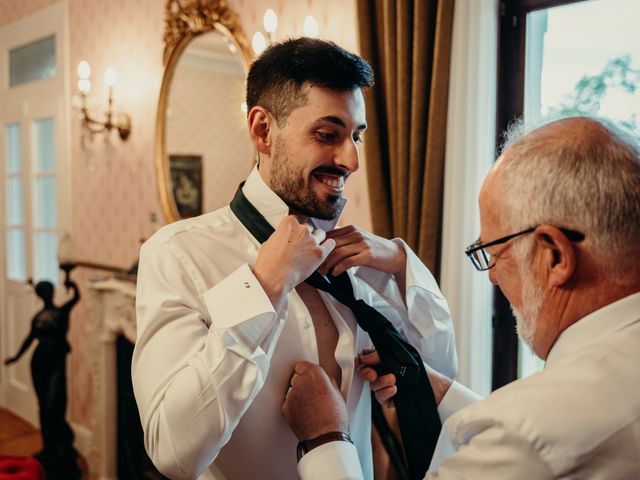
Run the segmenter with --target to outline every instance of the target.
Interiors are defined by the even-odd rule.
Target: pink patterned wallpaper
[[[240,107],[244,100],[244,74],[233,76],[186,66],[182,63],[177,67],[171,87],[167,117],[167,154],[196,154],[202,156],[203,183],[206,187],[203,192],[203,201],[204,211],[212,211],[227,204],[234,194],[239,183],[246,178],[254,164],[255,150],[246,129],[246,116]],[[220,114],[212,114],[212,112],[225,112]]]
[[[116,106],[130,114],[132,123],[131,138],[123,143],[115,135],[108,145],[99,137],[84,149],[80,144],[79,118],[74,111],[71,124],[71,181],[72,209],[71,234],[80,258],[125,267],[132,265],[136,259],[140,241],[153,233],[154,227],[149,218],[154,213],[162,223],[154,166],[155,121],[157,101],[163,70],[162,60],[164,20],[164,0],[67,0],[69,15],[69,76],[74,94],[76,83],[76,67],[81,60],[89,61],[92,68],[92,96],[101,101],[106,95],[102,79],[104,70],[111,65],[117,70],[118,80],[114,93]],[[239,13],[244,31],[250,41],[254,31],[262,28],[262,17],[266,8],[274,8],[279,18],[276,40],[301,35],[305,16],[312,13],[320,25],[320,37],[332,40],[350,50],[357,51],[357,32],[355,0],[228,0],[228,4]],[[85,302],[81,302],[73,315],[69,337],[73,350],[70,356],[69,380],[70,396],[68,413],[70,420],[88,427],[92,405],[90,376],[87,363],[86,318],[88,311]],[[341,223],[354,223],[366,228],[371,227],[364,166],[361,162],[361,171],[350,178],[347,187],[349,202]],[[0,0],[0,26],[16,21],[60,0]],[[80,269],[73,273],[82,288],[95,273]]]
[[[31,14],[41,9],[58,2],[60,0],[23,0],[19,1],[11,0],[0,0],[0,26],[6,25]]]
[[[153,231],[149,218],[151,212],[159,212],[154,161],[155,118],[158,93],[163,71],[162,60],[164,17],[163,2],[156,0],[112,0],[108,1],[70,0],[69,7],[70,78],[73,92],[77,80],[76,67],[81,60],[89,60],[93,71],[92,95],[103,102],[107,100],[102,74],[110,66],[116,69],[119,78],[114,90],[116,106],[131,115],[132,133],[127,142],[122,142],[114,135],[108,147],[99,136],[86,151],[80,146],[79,118],[73,115],[71,127],[72,199],[73,206],[71,232],[79,257],[102,263],[128,267],[136,261],[140,238],[148,237]],[[86,322],[81,321],[89,314],[86,301],[76,314],[70,334],[74,352],[70,359],[71,385],[69,418],[89,427],[92,404],[90,375],[87,362]],[[85,285],[92,273],[79,268]]]

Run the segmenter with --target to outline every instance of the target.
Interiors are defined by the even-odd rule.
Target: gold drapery
[[[443,190],[448,93],[454,0],[357,0],[361,55],[371,63],[375,73],[376,84],[366,92],[365,97],[369,127],[364,144],[366,153],[368,180],[374,232],[385,237],[400,237],[405,239],[438,279],[441,244]]]

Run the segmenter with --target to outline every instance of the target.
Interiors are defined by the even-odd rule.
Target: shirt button
[[[309,329],[310,327],[311,326],[309,322],[305,320],[302,325],[304,329]]]

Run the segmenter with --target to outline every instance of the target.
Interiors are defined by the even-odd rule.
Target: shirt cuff
[[[304,455],[298,464],[298,474],[302,480],[324,480],[328,479],[337,480],[362,480],[364,476],[359,461],[356,447],[352,443],[344,441],[335,441],[317,447]]]
[[[473,391],[461,384],[455,381],[453,381],[447,392],[441,401],[438,407],[438,411],[442,424],[452,415],[463,408],[482,399],[482,397]]]
[[[407,258],[405,279],[407,292],[414,287],[418,287],[428,292],[433,296],[439,299],[445,299],[433,275],[427,267],[406,243],[401,239],[395,237],[392,241],[402,247],[405,251]]]
[[[218,330],[233,330],[234,335],[239,336],[245,343],[254,347],[258,346],[268,334],[276,319],[276,313],[271,302],[258,281],[246,263],[202,295],[211,319],[211,328]]]

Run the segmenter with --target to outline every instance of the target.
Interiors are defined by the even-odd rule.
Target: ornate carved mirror
[[[228,203],[238,185],[248,174],[254,163],[255,154],[246,129],[246,118],[243,109],[246,72],[251,56],[247,40],[240,26],[237,14],[230,9],[223,0],[167,0],[166,15],[164,62],[165,68],[159,98],[156,121],[156,167],[161,202],[165,219],[169,223],[179,219],[214,210]]]

